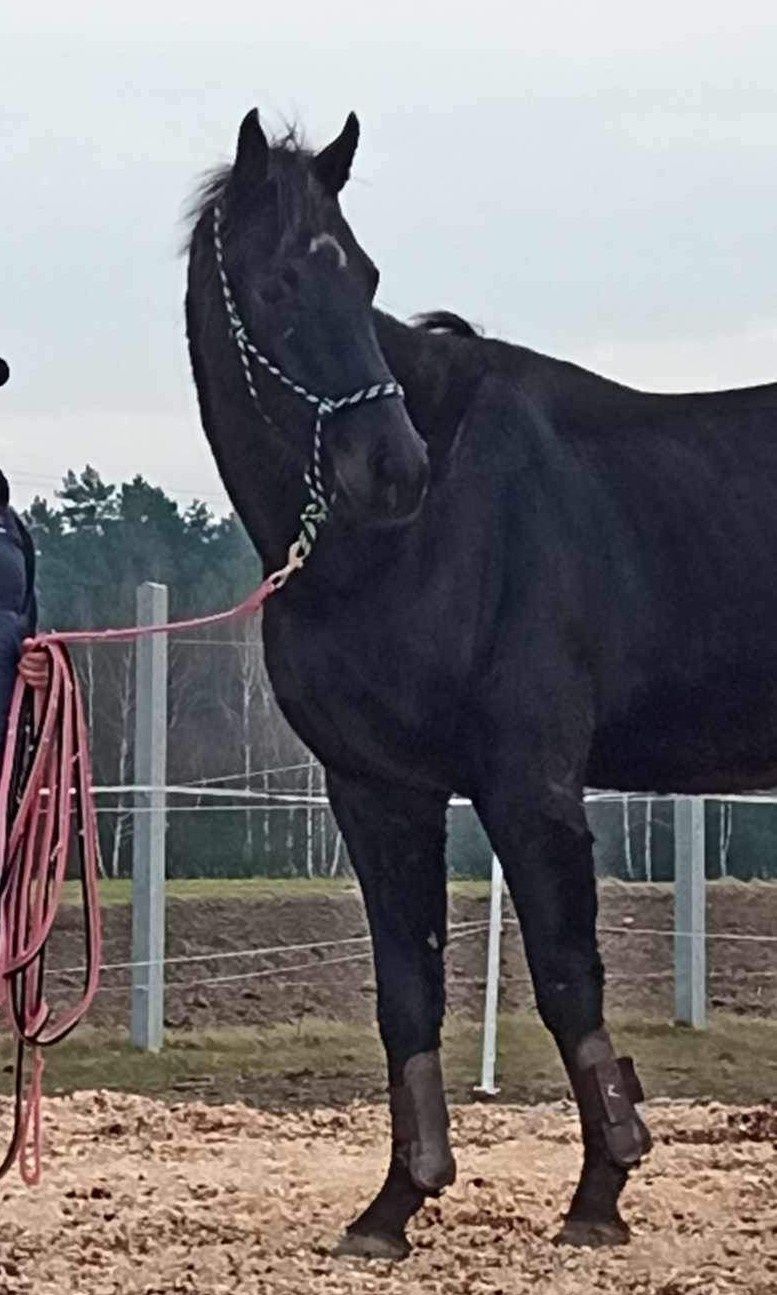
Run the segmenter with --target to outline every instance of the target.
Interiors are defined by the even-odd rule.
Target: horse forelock
[[[268,177],[275,181],[282,234],[279,250],[296,237],[302,228],[309,227],[312,237],[324,227],[324,198],[318,185],[311,184],[310,160],[313,156],[299,128],[292,124],[285,133],[270,143]],[[188,252],[201,219],[210,213],[214,205],[223,201],[232,173],[232,164],[227,164],[212,169],[206,173],[194,193],[186,212],[187,235],[183,251]]]

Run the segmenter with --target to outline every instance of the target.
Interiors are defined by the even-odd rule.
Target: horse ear
[[[267,141],[259,121],[258,110],[254,108],[245,115],[240,127],[235,160],[231,178],[239,184],[244,183],[253,185],[262,184],[267,177],[269,148]]]
[[[312,163],[314,172],[325,190],[332,197],[336,197],[342,189],[349,177],[351,166],[359,138],[360,129],[358,120],[355,114],[351,111],[340,134],[335,140],[315,156]]]

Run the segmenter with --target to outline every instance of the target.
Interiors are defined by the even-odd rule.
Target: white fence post
[[[163,1045],[164,993],[165,878],[167,704],[167,634],[159,634],[140,638],[136,645],[135,746],[134,771],[135,785],[154,789],[136,793],[133,840],[132,932],[132,995],[131,1040],[136,1047],[157,1052]],[[147,582],[137,588],[137,625],[164,624],[168,619],[168,591],[165,585]]]
[[[495,1096],[499,1090],[495,1083],[500,965],[502,914],[503,872],[495,854],[492,859],[486,990],[484,1015],[481,1083],[475,1090],[487,1096]]]
[[[683,798],[676,800],[674,809],[675,855],[675,1019],[679,1023],[703,1030],[706,1025],[705,871],[705,802],[700,798]]]

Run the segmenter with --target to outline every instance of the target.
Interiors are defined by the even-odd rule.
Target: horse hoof
[[[404,1234],[397,1236],[378,1233],[369,1234],[357,1232],[346,1231],[333,1249],[333,1256],[337,1258],[350,1257],[396,1261],[404,1260],[409,1255],[411,1247]]]
[[[596,1222],[583,1220],[567,1219],[561,1230],[554,1239],[554,1244],[594,1248],[628,1244],[630,1240],[630,1231],[628,1226],[621,1218],[607,1222]]]

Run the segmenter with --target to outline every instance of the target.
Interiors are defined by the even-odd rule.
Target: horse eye
[[[285,294],[282,284],[277,280],[271,280],[262,286],[261,293],[262,298],[267,304],[274,305],[279,303]]]

